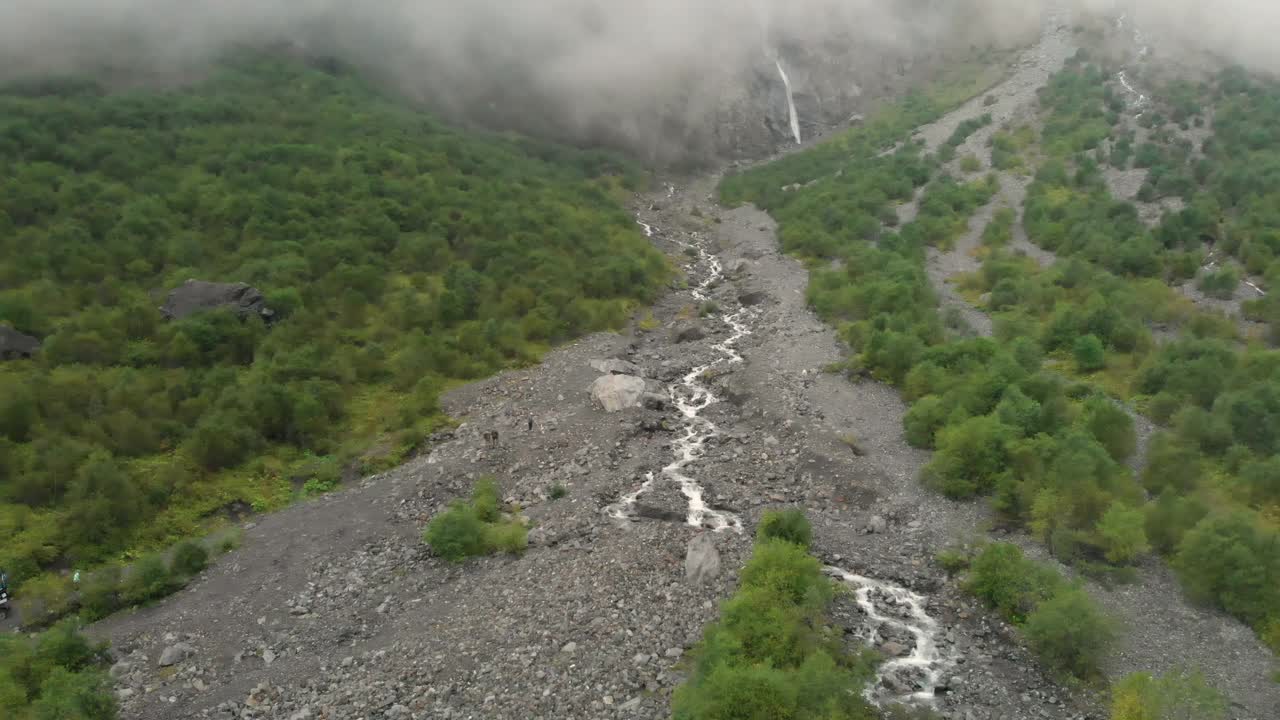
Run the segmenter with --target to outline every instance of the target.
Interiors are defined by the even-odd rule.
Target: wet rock
[[[199,312],[223,308],[231,310],[241,317],[256,315],[268,320],[274,316],[274,312],[266,307],[265,300],[260,291],[244,283],[215,283],[191,279],[169,293],[165,303],[161,308],[162,314],[168,319],[182,319]]]
[[[606,375],[597,379],[593,384],[590,391],[592,396],[606,411],[611,413],[639,406],[646,391],[646,383],[642,378],[626,375]]]
[[[696,536],[690,541],[687,547],[685,562],[685,574],[688,581],[695,584],[701,584],[717,577],[720,573],[721,568],[720,555],[715,545],[713,536],[707,532]]]
[[[6,326],[0,326],[0,360],[28,359],[40,350],[41,344],[37,338],[24,334]]]
[[[891,641],[881,644],[878,650],[887,657],[894,658],[905,655],[908,651],[908,647],[896,642]]]

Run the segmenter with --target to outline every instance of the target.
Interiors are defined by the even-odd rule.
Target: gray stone
[[[682,343],[700,340],[705,337],[705,331],[699,322],[687,321],[676,325],[672,333],[672,340],[676,343]]]
[[[611,413],[639,406],[646,391],[646,384],[643,378],[626,375],[605,375],[597,379],[592,385],[590,391],[593,398],[603,407],[605,411]]]
[[[129,673],[132,669],[132,664],[125,661],[120,661],[113,664],[109,671],[109,676],[115,680],[119,680]]]
[[[174,665],[181,662],[194,653],[194,648],[185,643],[178,643],[174,645],[166,647],[162,652],[158,662],[159,667],[166,667]]]
[[[908,650],[903,644],[891,641],[882,644],[879,648],[880,652],[888,657],[893,658],[899,657],[906,654]]]
[[[6,326],[0,325],[0,360],[7,360],[28,359],[40,350],[41,344],[37,338],[24,334]]]
[[[882,517],[877,515],[872,517],[868,522],[866,527],[867,533],[884,533],[887,529],[887,521]]]
[[[685,561],[685,574],[688,581],[695,584],[701,584],[719,576],[721,569],[720,555],[715,545],[713,537],[710,533],[703,533],[694,537],[688,544]]]
[[[744,288],[738,295],[738,300],[741,305],[748,307],[757,305],[768,299],[768,295],[763,289],[755,288]]]
[[[561,647],[561,652],[566,653],[572,653],[576,651],[577,647],[576,642],[570,642]]]
[[[605,374],[613,374],[643,376],[644,372],[638,365],[621,359],[596,359],[589,362],[590,367],[599,372]]]
[[[162,314],[168,319],[182,319],[202,311],[224,308],[231,310],[241,317],[257,315],[265,319],[273,318],[274,312],[266,307],[264,297],[260,291],[244,283],[215,283],[191,279],[169,293],[165,303],[161,308]]]

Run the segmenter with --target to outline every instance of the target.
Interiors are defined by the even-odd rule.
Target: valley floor
[[[825,561],[869,577],[904,585],[927,597],[947,663],[938,709],[958,720],[1103,717],[1102,700],[1089,692],[1062,689],[1040,672],[1012,629],[963,595],[931,561],[939,550],[982,534],[989,514],[983,503],[952,503],[922,488],[916,478],[930,453],[908,447],[901,428],[905,405],[893,388],[872,381],[853,383],[822,371],[844,353],[835,336],[805,305],[805,268],[779,253],[772,219],[751,207],[723,211],[712,203],[716,177],[705,177],[644,198],[638,214],[662,249],[685,262],[681,243],[701,243],[728,270],[710,296],[724,311],[751,302],[751,333],[738,344],[745,361],[708,382],[719,400],[702,413],[720,429],[687,472],[702,484],[708,504],[741,515],[746,530],[715,533],[723,571],[706,585],[686,582],[683,556],[699,528],[663,519],[613,520],[603,510],[670,462],[675,433],[643,432],[640,423],[665,418],[678,427],[676,413],[636,408],[608,415],[591,399],[592,360],[618,357],[637,364],[651,377],[668,383],[713,358],[731,329],[716,316],[703,321],[706,338],[677,344],[670,329],[699,311],[687,288],[673,287],[654,309],[658,329],[591,337],[551,353],[543,364],[463,387],[446,397],[447,410],[465,423],[423,456],[347,490],[259,519],[245,530],[243,544],[193,585],[159,605],[97,624],[90,632],[111,641],[121,660],[114,669],[125,718],[551,718],[668,718],[670,693],[687,671],[683,657],[734,587],[760,513],[771,507],[802,507],[814,523],[816,552]],[[1232,717],[1255,720],[1280,716],[1280,687],[1268,678],[1274,659],[1243,624],[1186,603],[1166,569],[1152,565],[1136,586],[1089,589],[1126,628],[1107,666],[1112,676],[1179,665],[1200,668],[1236,702]],[[419,536],[428,518],[489,474],[536,524],[524,557],[489,557],[454,566],[430,555]],[[685,500],[675,485],[660,479],[640,501],[646,517],[684,516]],[[856,633],[865,619],[841,605],[835,618]],[[184,659],[161,669],[160,654],[171,649]],[[936,283],[951,275],[944,258],[937,258]],[[693,262],[688,283],[694,285],[708,268]],[[497,429],[500,445],[490,448],[481,436]],[[996,198],[1017,207],[1015,188]],[[554,485],[567,487],[567,497],[550,499]],[[943,122],[958,124],[970,107]]]

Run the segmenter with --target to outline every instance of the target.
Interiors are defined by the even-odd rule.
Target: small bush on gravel
[[[1079,678],[1090,678],[1099,675],[1101,660],[1114,637],[1113,625],[1082,588],[1074,587],[1057,594],[1044,602],[1028,616],[1024,630],[1031,647],[1048,666]]]
[[[1175,671],[1164,675],[1154,677],[1146,673],[1136,673],[1128,676],[1115,685],[1112,691],[1111,720],[1179,720],[1192,717],[1196,720],[1221,720],[1225,717],[1228,706],[1226,698],[1218,691],[1209,685],[1202,674],[1183,671]]]
[[[549,492],[549,496],[551,500],[557,500],[566,497],[569,493],[568,488],[562,484],[557,484],[552,486]]]
[[[481,479],[474,488],[470,501],[457,501],[431,521],[424,533],[424,540],[436,554],[452,562],[461,562],[469,557],[502,552],[517,554],[523,552],[527,545],[527,529],[517,520],[503,520],[497,486],[491,479]]]
[[[795,509],[780,511],[765,511],[757,531],[757,540],[778,539],[793,543],[807,549],[811,545],[812,535],[812,527],[802,511]]]
[[[989,546],[973,560],[970,574],[965,583],[966,589],[1014,624],[1021,624],[1039,603],[1052,596],[1066,583],[1053,569],[1026,558],[1015,544],[997,543]]]
[[[181,586],[174,578],[161,555],[155,554],[146,556],[137,562],[122,587],[122,595],[127,605],[135,605],[168,595]]]
[[[848,655],[829,627],[824,611],[832,596],[832,582],[822,574],[821,564],[800,545],[787,539],[801,528],[806,546],[810,535],[809,524],[797,510],[765,514],[768,521],[762,521],[754,553],[741,575],[741,588],[723,606],[721,619],[708,627],[700,647],[695,651],[693,672],[673,697],[673,717],[677,720],[699,720],[801,718],[825,718],[844,720],[869,720],[878,716],[858,691],[873,676],[873,664],[868,655]],[[785,536],[772,535],[777,529]]]
[[[1053,567],[1026,558],[1016,545],[997,543],[989,546],[973,560],[965,588],[1023,630],[1031,647],[1050,668],[1084,679],[1098,675],[1100,659],[1114,636],[1114,626],[1082,588],[1070,585]]]
[[[202,544],[193,540],[188,540],[179,544],[175,549],[171,564],[171,569],[174,574],[185,577],[191,577],[201,572],[208,564],[209,554]]]

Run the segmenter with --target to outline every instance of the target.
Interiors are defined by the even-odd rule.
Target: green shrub
[[[485,523],[481,520],[473,507],[461,502],[456,502],[449,509],[432,519],[426,531],[424,539],[436,554],[452,562],[460,562],[469,557],[485,554],[487,547],[485,535]]]
[[[1078,371],[1089,373],[1102,369],[1106,366],[1106,354],[1105,349],[1101,341],[1097,336],[1091,334],[1079,337],[1072,346],[1072,352]]]
[[[127,605],[137,605],[169,595],[182,584],[173,576],[161,555],[153,554],[144,557],[133,565],[122,586],[123,599]]]
[[[812,539],[812,528],[803,511],[795,508],[781,511],[766,511],[763,515],[757,530],[757,540],[778,539],[793,543],[808,550]]]
[[[187,540],[177,545],[174,549],[171,564],[171,570],[173,574],[182,577],[192,577],[204,570],[208,563],[209,557],[208,552],[200,542],[193,540]]]
[[[1209,685],[1202,674],[1180,670],[1156,677],[1146,673],[1135,673],[1124,678],[1112,688],[1111,720],[1224,720],[1228,709],[1228,702],[1224,695]]]
[[[485,551],[490,552],[504,552],[510,554],[521,554],[527,549],[527,528],[518,522],[488,524],[485,528]]]
[[[491,479],[485,478],[476,483],[469,502],[456,501],[445,511],[433,518],[424,532],[423,538],[436,554],[451,562],[461,562],[470,557],[502,552],[520,554],[527,548],[527,529],[520,521],[503,519],[499,503],[499,493],[496,483]]]
[[[562,484],[558,483],[552,486],[548,494],[551,500],[557,500],[566,497],[569,493],[568,488]]]
[[[1101,660],[1114,638],[1113,625],[1082,588],[1071,588],[1059,592],[1039,605],[1027,618],[1024,630],[1030,646],[1048,666],[1082,679],[1090,678],[1099,674]]]
[[[479,519],[483,522],[495,522],[500,516],[500,503],[499,492],[495,481],[491,478],[484,478],[476,483],[471,496],[471,505]]]
[[[1015,544],[997,543],[988,546],[972,561],[965,585],[966,589],[1015,624],[1022,623],[1039,604],[1059,592],[1066,583],[1053,569],[1026,558]]]
[[[106,617],[120,608],[123,602],[121,582],[121,569],[116,566],[107,566],[90,573],[84,584],[81,596],[81,609],[90,621]]]
[[[848,720],[872,720],[876,715],[857,690],[870,680],[874,670],[868,654],[846,654],[824,614],[831,597],[831,582],[822,575],[821,565],[799,545],[779,537],[758,537],[753,554],[743,571],[741,588],[723,605],[721,619],[706,628],[704,639],[694,653],[694,666],[688,679],[674,693],[671,713],[676,720],[719,720],[731,718],[758,720],[825,718]],[[783,526],[788,530],[799,523],[789,519]]]
[[[115,698],[102,671],[109,661],[105,645],[94,645],[77,632],[75,621],[67,620],[34,637],[6,633],[0,636],[0,707],[4,708],[6,718],[38,720],[114,720],[116,716]]]
[[[935,559],[936,563],[950,576],[955,575],[969,568],[971,564],[971,558],[969,554],[963,551],[957,550],[945,550],[938,553]]]

